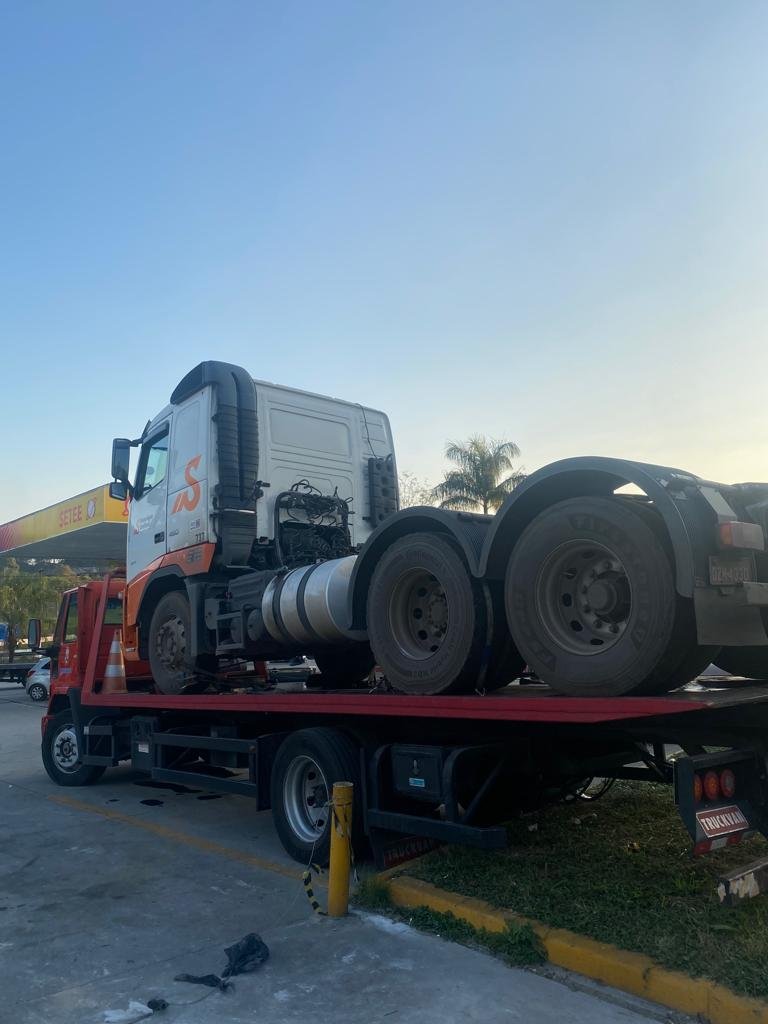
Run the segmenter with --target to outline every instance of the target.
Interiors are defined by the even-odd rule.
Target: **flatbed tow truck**
[[[146,663],[127,662],[128,677],[114,679],[105,669],[121,625],[125,578],[110,576],[64,594],[51,653],[53,661],[49,707],[42,723],[42,758],[50,777],[61,786],[94,784],[106,769],[126,762],[160,782],[195,784],[217,792],[251,796],[258,810],[271,809],[278,834],[289,855],[302,862],[327,862],[330,831],[328,803],[334,781],[349,780],[355,784],[355,843],[360,850],[371,847],[379,867],[390,866],[439,843],[452,842],[492,849],[506,845],[505,820],[551,801],[578,795],[593,776],[673,784],[677,806],[696,855],[733,844],[756,832],[768,834],[768,781],[767,776],[768,682],[732,678],[707,687],[696,683],[659,696],[560,696],[546,685],[513,683],[492,693],[409,695],[381,689],[298,690],[255,683],[253,671],[221,692],[172,694],[158,692]],[[71,610],[77,608],[77,626],[69,630]],[[679,756],[668,757],[668,744],[680,748]]]

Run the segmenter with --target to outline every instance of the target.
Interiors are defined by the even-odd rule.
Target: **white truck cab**
[[[138,441],[116,440],[113,447],[113,490],[131,496],[127,550],[126,655],[152,657],[151,624],[158,601],[187,577],[205,577],[206,582],[221,584],[248,573],[259,573],[258,590],[276,575],[304,566],[352,557],[379,523],[398,508],[394,447],[389,420],[383,412],[354,403],[253,379],[243,369],[220,362],[205,362],[189,373],[174,390],[170,404],[150,421]],[[135,479],[131,487],[127,471],[129,446],[139,447]]]

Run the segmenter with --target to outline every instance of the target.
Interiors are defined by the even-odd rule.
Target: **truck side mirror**
[[[30,649],[34,651],[40,649],[41,633],[41,620],[38,618],[29,619],[27,631],[28,645]]]
[[[125,501],[128,496],[128,485],[127,481],[121,481],[118,480],[110,482],[109,486],[109,497],[120,501]]]
[[[129,472],[131,443],[130,439],[120,438],[113,439],[112,454],[112,475],[114,479],[120,482],[127,483],[129,479]]]

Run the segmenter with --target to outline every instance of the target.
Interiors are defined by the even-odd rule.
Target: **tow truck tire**
[[[51,719],[47,725],[42,743],[42,758],[45,769],[52,781],[61,786],[86,786],[95,782],[104,774],[105,766],[84,765],[80,762],[76,735],[72,713],[68,710],[64,710]]]
[[[345,734],[335,729],[319,727],[300,730],[289,735],[279,747],[272,766],[270,787],[272,813],[277,833],[287,853],[305,866],[312,862],[325,867],[329,862],[332,813],[329,806],[334,782],[351,781],[354,787],[353,808],[353,848],[360,850],[363,840],[361,787],[359,746]]]
[[[367,618],[369,640],[376,659],[394,690],[421,695],[471,691],[477,687],[487,646],[488,610],[482,583],[472,577],[455,543],[445,536],[428,533],[416,533],[398,539],[384,552],[374,570],[368,595]]]
[[[541,512],[523,532],[513,550],[507,570],[505,586],[507,620],[519,650],[541,679],[560,693],[581,696],[609,696],[664,692],[680,684],[680,669],[687,664],[696,642],[691,612],[675,591],[672,560],[666,542],[649,520],[650,511],[621,498],[592,496],[564,500]]]
[[[319,682],[323,689],[351,689],[364,685],[374,666],[374,657],[369,645],[362,643],[356,643],[352,646],[344,648],[330,648],[314,652],[313,657],[320,672]]]
[[[149,661],[153,678],[158,691],[166,695],[178,694],[193,681],[194,671],[188,648],[191,621],[189,603],[185,594],[178,591],[173,591],[161,597],[151,617],[148,642]]]
[[[744,647],[724,647],[712,660],[717,666],[732,675],[758,679],[768,679],[768,646],[748,646]]]

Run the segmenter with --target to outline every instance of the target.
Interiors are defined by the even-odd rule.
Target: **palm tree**
[[[514,442],[487,438],[477,434],[463,443],[448,442],[444,456],[458,467],[447,472],[444,480],[433,489],[433,497],[440,502],[440,507],[469,511],[477,511],[481,509],[484,514],[494,511],[501,505],[505,498],[525,477],[524,473],[514,468],[514,460],[520,456],[520,450]]]

